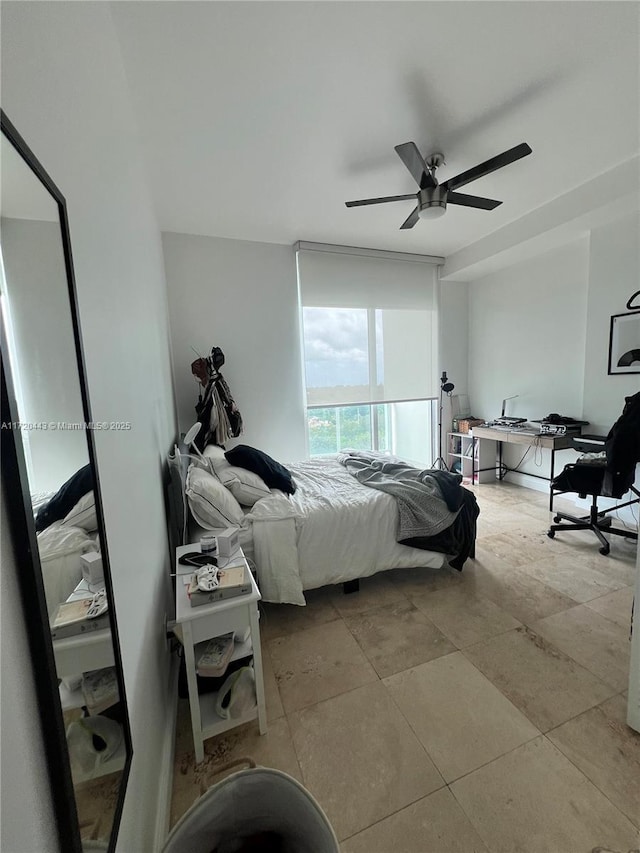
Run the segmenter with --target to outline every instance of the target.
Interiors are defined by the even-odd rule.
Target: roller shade
[[[298,271],[303,327],[305,373],[308,405],[333,405],[418,399],[437,396],[437,318],[436,299],[437,265],[429,263],[310,250],[298,250]]]

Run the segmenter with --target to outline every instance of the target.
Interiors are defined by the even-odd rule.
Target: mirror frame
[[[6,505],[32,662],[32,670],[53,806],[61,849],[83,853],[57,676],[28,479],[23,447],[12,429],[3,430],[1,448],[3,495]],[[1,132],[55,201],[58,210],[84,422],[92,422],[87,386],[69,229],[65,198],[4,112],[0,110]],[[108,845],[109,853],[115,850],[133,752],[106,536],[99,478],[92,430],[85,429],[89,461],[93,470],[95,503],[106,589],[110,605],[109,610],[114,659],[120,700],[123,705],[123,732],[126,754]],[[11,374],[4,320],[1,324],[2,422],[19,422],[19,417]]]

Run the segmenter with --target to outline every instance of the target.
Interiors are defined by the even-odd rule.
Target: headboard
[[[174,444],[174,452],[168,456],[169,473],[170,477],[168,489],[170,535],[170,541],[174,548],[187,542],[189,517],[189,509],[185,491],[186,478],[190,461],[187,446],[180,442],[179,446]]]

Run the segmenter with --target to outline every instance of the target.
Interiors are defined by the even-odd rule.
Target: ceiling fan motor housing
[[[439,185],[432,188],[426,188],[419,190],[417,198],[418,198],[419,216],[422,218],[434,219],[444,214],[446,210],[448,191],[445,187]]]

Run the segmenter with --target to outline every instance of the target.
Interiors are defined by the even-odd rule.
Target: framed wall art
[[[640,311],[615,315],[611,316],[609,350],[608,374],[640,374]]]

